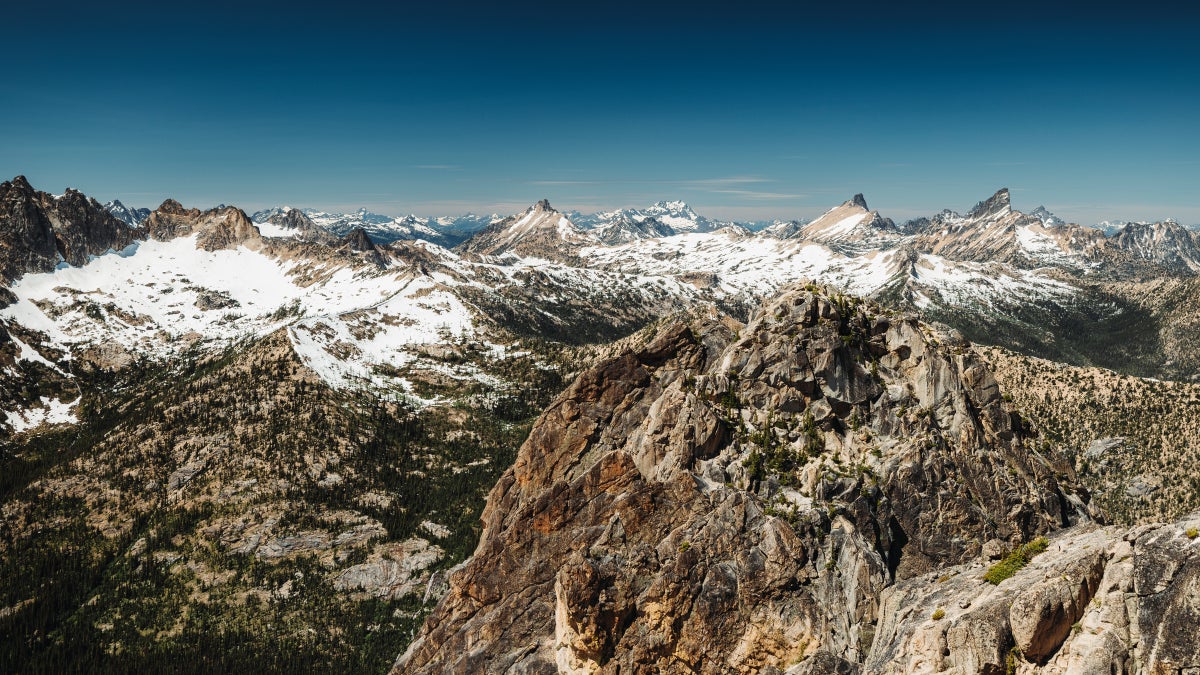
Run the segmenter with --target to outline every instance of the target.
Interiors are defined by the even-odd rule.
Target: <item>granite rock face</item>
[[[1048,550],[997,587],[981,581],[986,565],[978,561],[899,583],[883,592],[881,622],[864,671],[884,673],[942,672],[953,673],[1188,673],[1200,667],[1200,538],[1189,538],[1189,530],[1200,525],[1200,511],[1176,523],[1140,527],[1131,530],[1087,524],[1063,530],[1051,536]]]
[[[885,588],[975,558],[990,540],[1013,544],[1088,518],[1086,498],[1076,492],[1069,464],[1034,450],[1036,437],[1003,400],[990,372],[961,339],[848,297],[810,288],[791,290],[763,307],[743,326],[721,315],[662,327],[641,344],[585,372],[540,418],[511,468],[492,491],[484,513],[482,538],[474,557],[450,575],[450,590],[396,666],[395,672],[783,672],[857,672],[877,641]]]

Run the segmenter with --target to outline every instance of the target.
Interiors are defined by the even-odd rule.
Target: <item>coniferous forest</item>
[[[473,552],[485,494],[510,464],[534,417],[562,387],[561,352],[547,346],[540,355],[494,362],[462,350],[454,359],[472,361],[513,385],[448,389],[433,381],[421,385],[425,396],[442,395],[448,404],[419,410],[402,395],[336,391],[303,370],[279,334],[254,344],[239,344],[213,356],[196,352],[168,365],[142,362],[118,372],[85,373],[79,425],[7,442],[0,454],[4,516],[0,528],[0,673],[131,672],[383,672],[407,645],[444,583],[444,572]],[[405,556],[415,551],[425,567],[396,573]]]

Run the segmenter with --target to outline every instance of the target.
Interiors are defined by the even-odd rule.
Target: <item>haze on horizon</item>
[[[530,3],[502,6],[470,2],[384,8],[356,1],[338,5],[212,3],[25,6],[6,8],[7,37],[0,45],[8,82],[0,91],[0,177],[24,174],[41,190],[75,187],[96,198],[152,208],[168,196],[198,207],[230,202],[249,210],[283,204],[342,211],[363,207],[385,214],[512,213],[543,197],[559,208],[595,211],[680,198],[711,217],[745,220],[811,218],[859,191],[882,213],[898,220],[951,208],[962,212],[1006,185],[1018,210],[1044,206],[1071,222],[1175,219],[1200,223],[1200,129],[1194,119],[1200,96],[1200,45],[1189,35],[1199,10],[1073,2],[1050,8],[1023,2],[992,6],[857,4],[852,11],[768,2],[740,3],[736,9],[697,2],[685,10],[620,1],[597,6]]]

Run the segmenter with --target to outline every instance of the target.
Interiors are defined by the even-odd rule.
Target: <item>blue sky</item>
[[[691,3],[683,9],[634,3],[481,3],[449,1],[381,7],[366,3],[69,3],[5,8],[0,34],[4,86],[0,89],[0,176],[26,175],[39,188],[57,192],[70,185],[98,198],[154,207],[169,195],[189,205],[237,204],[248,210],[282,203],[336,210],[366,207],[386,214],[514,211],[545,196],[557,207],[593,210],[682,198],[708,215],[746,219],[812,217],[858,191],[885,214],[900,219],[948,208],[964,210],[1002,186],[1010,187],[1017,209],[1044,205],[1072,221],[1174,218],[1200,223],[1200,43],[1193,35],[1200,13],[1153,5],[998,3],[856,4],[849,9],[775,2]]]

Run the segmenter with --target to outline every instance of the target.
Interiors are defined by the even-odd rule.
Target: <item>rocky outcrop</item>
[[[720,316],[663,327],[644,343],[585,372],[540,418],[511,468],[493,489],[484,512],[482,538],[473,558],[450,575],[450,590],[394,670],[398,672],[776,672],[798,665],[807,672],[855,672],[872,647],[885,587],[976,558],[990,540],[1014,543],[1087,518],[1085,500],[1075,493],[1070,465],[1034,449],[1034,434],[1002,399],[990,372],[962,340],[847,297],[811,288],[792,290],[760,309],[745,327]]]
[[[186,209],[178,202],[172,199],[166,199],[161,206],[147,217],[145,225],[151,238],[163,241],[196,234],[196,247],[208,251],[235,248],[242,245],[255,250],[263,245],[261,235],[249,217],[237,207],[223,206],[203,211],[194,208]]]
[[[56,245],[64,260],[74,266],[79,266],[87,263],[89,256],[100,255],[110,250],[121,250],[145,234],[113,218],[99,203],[75,190],[68,188],[61,197],[53,198],[43,194],[41,199],[55,234]]]
[[[0,233],[0,273],[7,284],[27,271],[51,271],[57,263],[57,249],[53,230],[48,217],[35,192],[23,176],[17,176],[13,181],[0,183],[0,217],[3,221]]]
[[[378,598],[400,599],[409,594],[425,589],[434,580],[428,569],[443,558],[444,553],[440,548],[421,538],[414,538],[401,542],[377,546],[366,562],[348,567],[335,578],[333,585],[336,590],[362,592]]]
[[[85,264],[91,256],[101,255],[108,251],[122,249],[144,235],[144,230],[130,227],[113,217],[99,203],[77,191],[69,188],[59,197],[33,189],[24,176],[18,176],[11,181],[0,183],[0,280],[7,284],[26,272],[49,272],[61,261],[77,266]]]
[[[1193,536],[1200,519],[1199,511],[1177,523],[1125,530],[1088,524],[1064,530],[1052,536],[1048,550],[1010,578],[993,587],[981,579],[987,564],[981,560],[900,582],[882,594],[882,620],[863,670],[880,673],[947,672],[960,674],[1022,672],[1061,673],[1178,673],[1200,668],[1200,539]]]

